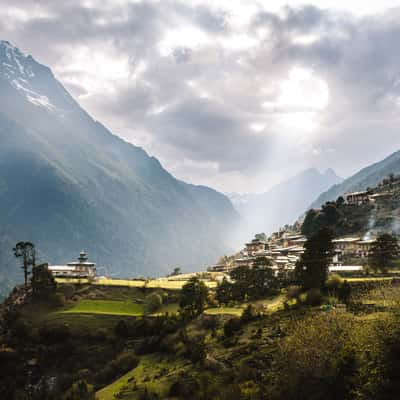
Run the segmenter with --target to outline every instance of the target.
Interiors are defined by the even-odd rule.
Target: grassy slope
[[[177,359],[154,355],[141,356],[140,364],[134,369],[96,393],[96,400],[115,400],[115,394],[120,392],[124,395],[123,399],[137,399],[140,392],[131,390],[133,384],[139,389],[144,389],[145,387],[151,391],[159,394],[160,398],[166,398],[171,382],[175,381],[178,374],[191,364],[186,361],[181,359]]]
[[[217,307],[209,308],[205,310],[205,314],[212,315],[224,315],[224,314],[228,315],[241,316],[244,310],[249,303],[242,303],[244,304],[234,307]],[[281,308],[282,308],[285,298],[282,294],[274,297],[261,300],[250,303],[257,307],[259,306],[263,307],[266,311],[276,311]]]
[[[96,288],[89,286],[88,293],[85,288],[79,289],[84,295],[68,310],[50,310],[45,307],[41,309],[27,309],[26,313],[34,318],[38,324],[68,324],[72,330],[93,332],[101,328],[112,332],[118,320],[131,318],[142,306],[132,302],[132,298],[143,297],[144,293],[138,289],[118,287]],[[124,399],[134,400],[139,398],[140,390],[146,387],[150,391],[158,394],[160,398],[165,398],[172,382],[177,380],[177,373],[194,367],[177,352],[169,357],[159,354],[141,356],[139,366],[96,393],[99,400],[115,399],[114,394],[121,392]],[[262,300],[254,303],[255,305],[262,304],[267,310],[271,311],[270,316],[262,321],[253,323],[246,327],[234,347],[227,349],[204,329],[200,323],[193,323],[187,330],[189,336],[196,336],[202,333],[206,335],[206,341],[209,355],[218,360],[235,360],[237,356],[245,346],[258,345],[254,340],[253,336],[257,329],[261,328],[264,335],[270,335],[276,324],[280,325],[288,317],[298,316],[298,312],[288,314],[281,308],[284,297],[280,295],[275,297]],[[220,315],[221,322],[229,318],[229,315],[240,316],[246,304],[239,307],[230,307],[212,308],[207,310],[208,314]],[[169,304],[165,306],[170,312],[177,309],[177,304]],[[94,294],[103,296],[107,299],[96,299],[84,298]],[[220,325],[218,336],[222,335],[222,325]],[[378,304],[381,299],[371,299]],[[370,280],[379,280],[379,278],[370,278]],[[175,341],[172,337],[172,346]],[[373,318],[379,317],[383,312]]]

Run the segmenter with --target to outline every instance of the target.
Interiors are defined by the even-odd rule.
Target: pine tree
[[[372,248],[370,260],[371,265],[375,271],[381,270],[382,272],[386,272],[391,265],[392,265],[393,261],[399,257],[400,250],[397,238],[391,234],[385,233],[379,236],[376,241]]]
[[[325,284],[328,273],[328,267],[331,261],[334,247],[332,242],[333,236],[332,230],[328,228],[322,228],[315,234],[310,237],[305,244],[305,251],[296,266],[296,278],[305,290],[314,289],[321,289]]]

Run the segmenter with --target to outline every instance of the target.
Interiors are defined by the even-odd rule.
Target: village
[[[294,269],[296,264],[300,257],[304,252],[304,245],[307,240],[305,236],[297,232],[292,232],[283,230],[273,234],[268,238],[263,238],[259,235],[250,242],[245,244],[245,248],[235,257],[231,258],[227,257],[221,259],[221,262],[208,268],[208,272],[222,272],[229,273],[231,270],[240,266],[252,267],[255,265],[260,265],[261,260],[269,260],[271,263],[271,268],[277,271],[282,270],[290,271]],[[362,272],[365,265],[371,252],[372,247],[376,240],[375,238],[366,239],[359,237],[341,237],[333,240],[334,246],[334,254],[329,270],[331,272]],[[357,264],[348,265],[345,260],[357,260]]]
[[[207,280],[216,282],[221,280],[233,270],[238,267],[268,266],[274,270],[276,274],[284,272],[289,273],[294,270],[296,265],[304,251],[304,246],[307,240],[306,236],[301,233],[301,219],[292,226],[286,226],[268,237],[264,233],[256,234],[254,238],[246,244],[241,251],[231,256],[224,256],[215,264],[198,273],[177,273],[172,276],[150,280],[162,286],[162,282],[184,281],[194,275],[198,275]],[[370,230],[362,235],[349,235],[337,237],[333,240],[334,250],[329,272],[343,274],[350,274],[355,275],[364,273],[378,232],[372,232]],[[61,279],[66,278],[77,278],[117,284],[119,280],[97,275],[96,263],[89,261],[86,251],[81,251],[77,260],[70,262],[65,265],[50,265],[49,269],[55,278]],[[366,205],[373,207],[380,204],[393,196],[394,190],[399,188],[399,179],[394,178],[382,182],[375,190],[369,189],[365,191],[347,193],[342,200],[348,207],[360,208]],[[135,278],[131,282],[149,282],[150,278]],[[124,279],[125,283],[130,281]]]
[[[258,234],[237,254],[229,257],[222,257],[218,263],[207,268],[208,272],[217,272],[228,273],[240,266],[251,267],[265,263],[277,272],[293,271],[296,265],[304,251],[304,246],[307,240],[306,236],[301,233],[301,221],[297,221],[293,226],[284,228],[267,237],[264,233]],[[334,249],[332,261],[329,267],[329,272],[348,274],[362,274],[368,263],[373,247],[376,242],[378,231],[371,232],[372,227],[368,225],[368,231],[361,236],[349,235],[337,237],[333,240]],[[399,188],[400,180],[395,177],[384,180],[375,190],[371,189],[363,191],[347,193],[342,200],[347,207],[358,208],[363,206],[377,207],[387,200],[392,198]]]

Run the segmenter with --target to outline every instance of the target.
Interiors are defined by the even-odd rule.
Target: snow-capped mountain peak
[[[48,111],[55,111],[59,108],[53,102],[50,97],[46,92],[46,88],[48,80],[53,78],[51,71],[46,67],[36,62],[31,56],[24,53],[7,41],[2,40],[0,43],[0,81],[11,85],[20,95],[24,96],[27,101],[36,106],[44,108]]]
[[[75,111],[83,112],[77,103],[54,76],[50,68],[38,62],[30,55],[24,53],[7,41],[0,40],[0,90],[10,91],[10,96],[21,96],[28,102],[36,107],[44,108],[48,112],[56,113],[63,118],[67,113]]]
[[[10,80],[14,79],[19,78],[29,79],[34,77],[33,66],[33,60],[31,56],[27,56],[17,48],[12,45],[7,41],[0,41],[0,73],[2,78],[7,78]]]

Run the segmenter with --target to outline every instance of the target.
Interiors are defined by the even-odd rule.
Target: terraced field
[[[187,284],[187,280],[154,279],[146,281],[147,280],[132,280],[116,279],[100,278],[90,283],[87,279],[65,278],[58,278],[55,280],[59,283],[88,284],[89,283],[95,286],[109,286],[143,288],[154,289],[177,290],[181,290],[183,285]],[[210,280],[205,280],[204,282],[208,288],[214,288],[217,286],[217,282]]]
[[[105,300],[80,300],[77,304],[66,310],[60,312],[60,313],[97,314],[119,315],[128,316],[138,316],[143,315],[144,312],[143,305],[135,303],[131,301]]]

